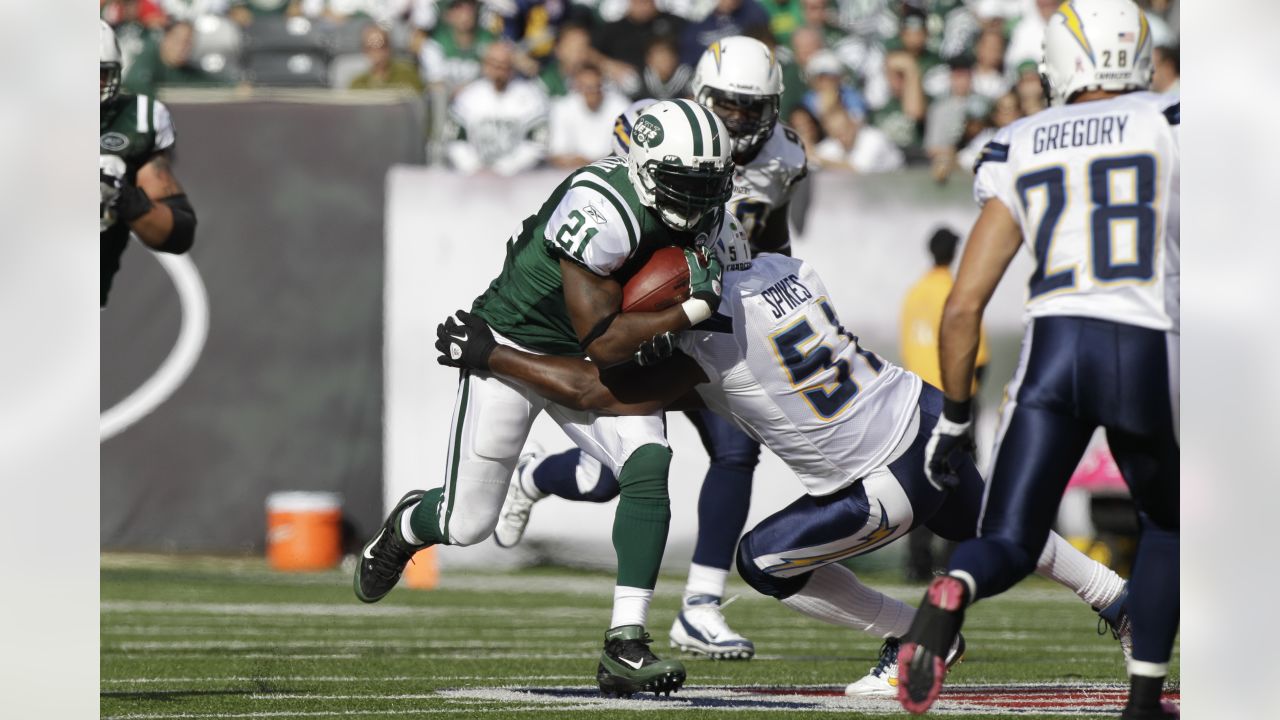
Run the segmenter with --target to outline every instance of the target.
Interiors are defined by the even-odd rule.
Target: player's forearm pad
[[[169,207],[173,217],[173,224],[169,235],[161,246],[156,249],[165,252],[175,254],[181,254],[186,252],[193,246],[196,221],[195,211],[183,193],[161,199],[160,202]]]

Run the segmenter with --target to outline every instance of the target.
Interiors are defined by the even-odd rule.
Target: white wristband
[[[690,298],[682,303],[681,307],[689,320],[691,326],[695,326],[709,318],[712,314],[711,306],[704,300],[696,298]]]
[[[972,420],[962,423],[956,423],[947,419],[946,417],[939,416],[934,429],[934,434],[939,434],[957,436],[962,435],[968,432],[972,424]]]

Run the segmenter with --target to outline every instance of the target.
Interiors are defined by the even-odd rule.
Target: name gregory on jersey
[[[1037,262],[1028,284],[1027,314],[1030,318],[1053,315],[1091,317],[1160,330],[1177,330],[1179,313],[1179,189],[1178,185],[1180,104],[1174,99],[1148,92],[1134,92],[1109,99],[1054,107],[1008,125],[985,147],[975,170],[975,199],[981,206],[994,197],[1009,209],[1021,228],[1025,243]]]

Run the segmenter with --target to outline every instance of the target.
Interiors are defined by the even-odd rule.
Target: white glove
[[[100,155],[100,233],[105,231],[115,223],[114,205],[119,195],[122,183],[127,172],[127,167],[123,159],[114,155]]]

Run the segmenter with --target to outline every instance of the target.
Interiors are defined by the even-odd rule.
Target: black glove
[[[940,491],[950,490],[959,484],[958,471],[965,459],[971,462],[975,446],[970,415],[971,405],[969,401],[959,402],[944,400],[943,416],[939,417],[925,449],[925,472],[930,484]]]
[[[670,357],[674,351],[675,341],[675,333],[667,332],[655,336],[650,340],[643,342],[634,356],[635,362],[641,366],[650,366],[655,365]]]
[[[143,190],[132,184],[125,179],[119,179],[118,192],[113,203],[113,207],[116,218],[120,221],[128,223],[147,213],[155,206]]]
[[[496,341],[491,330],[482,319],[464,310],[459,310],[452,316],[438,326],[436,348],[442,354],[437,359],[440,365],[489,372],[489,359],[497,345]]]

